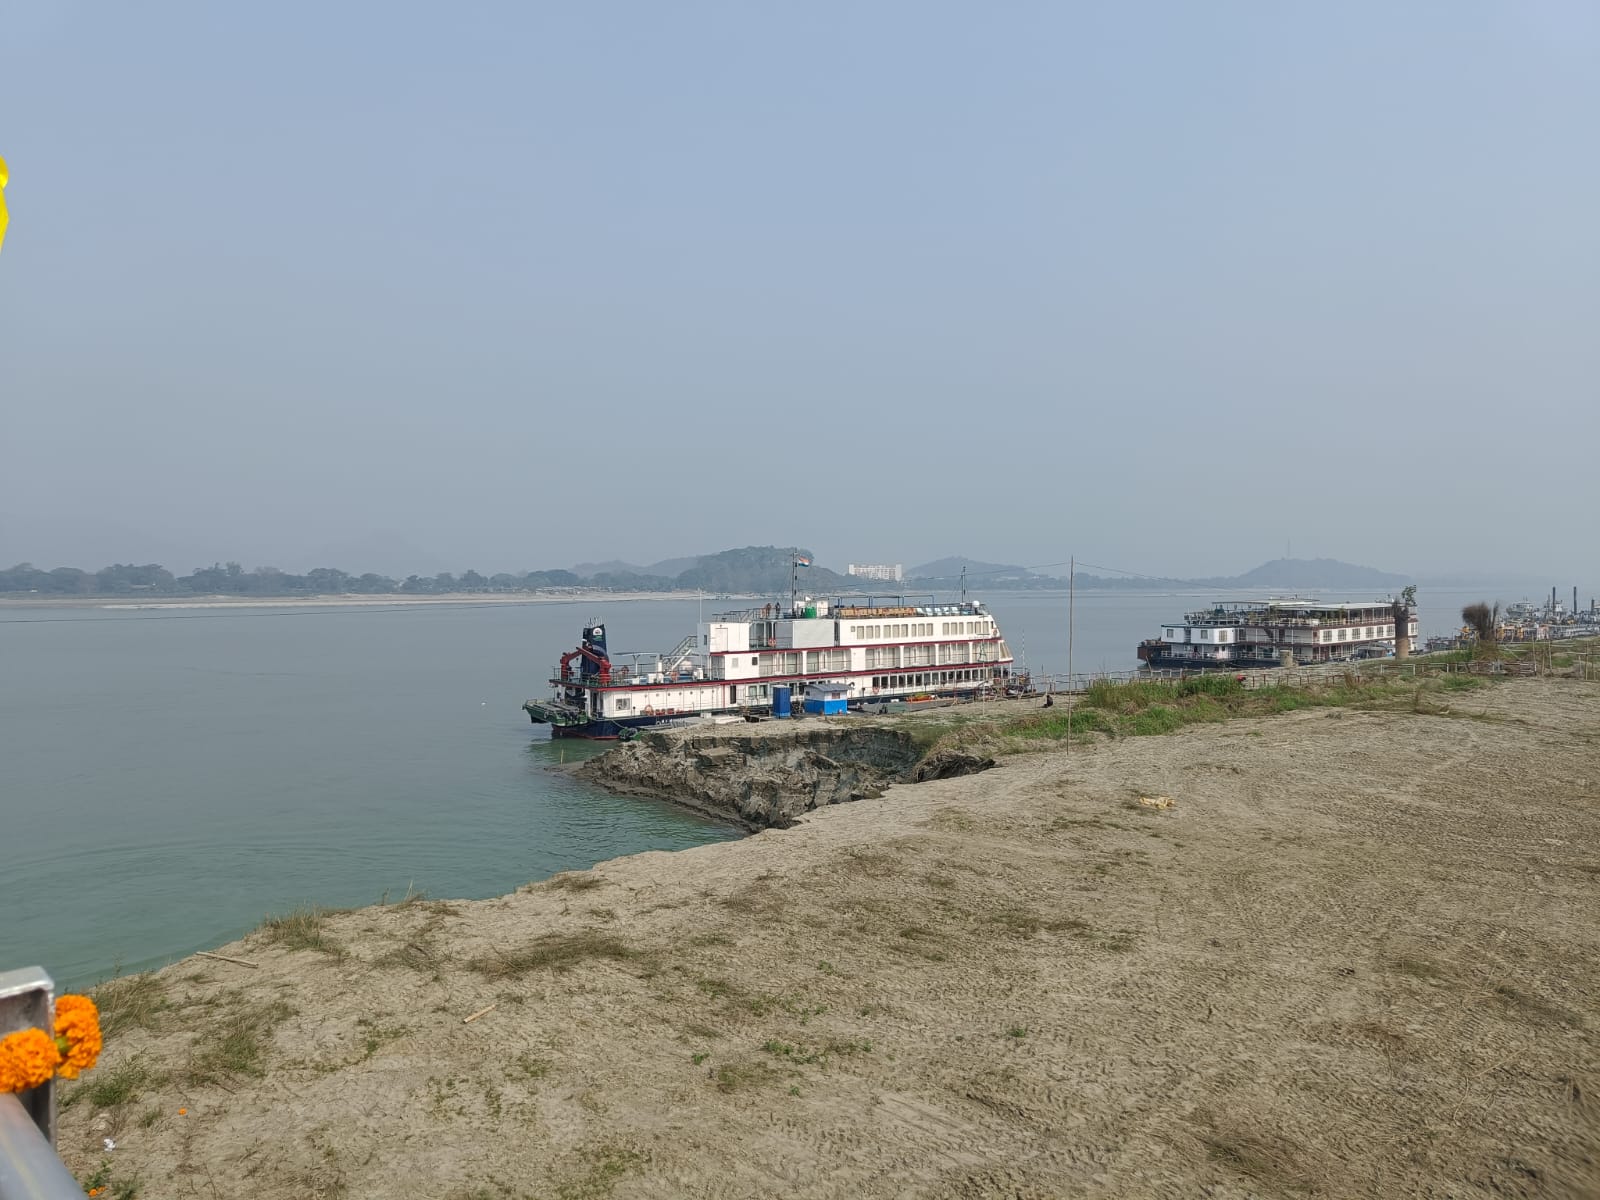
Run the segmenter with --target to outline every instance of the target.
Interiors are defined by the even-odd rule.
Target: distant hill
[[[969,576],[982,576],[992,580],[1007,578],[1029,578],[1034,573],[1021,566],[999,564],[970,559],[964,556],[951,556],[912,568],[907,574],[909,579],[934,581],[952,578],[959,578],[964,569]]]
[[[1313,560],[1279,559],[1232,577],[1178,578],[1142,576],[1103,576],[1079,570],[1075,586],[1088,590],[1176,590],[1202,588],[1223,591],[1356,591],[1391,592],[1413,581],[1407,577],[1326,558]],[[1066,587],[1065,573],[1048,575],[1022,567],[990,563],[954,556],[921,565],[909,572],[908,585],[927,590],[952,590],[960,585],[961,567],[966,566],[968,587],[977,590],[1052,590]]]
[[[456,576],[448,572],[395,578],[368,572],[358,576],[334,567],[319,567],[299,575],[266,566],[247,571],[238,562],[218,563],[179,578],[158,564],[115,564],[95,572],[66,567],[44,570],[25,562],[0,571],[0,593],[79,596],[139,594],[322,595],[345,593],[372,594],[445,594],[459,592],[516,592],[583,587],[617,591],[694,591],[787,597],[796,555],[811,556],[806,549],[753,545],[694,558],[666,560],[644,569],[618,560],[579,564],[572,570],[540,570],[484,577],[473,569]],[[1411,582],[1407,577],[1329,559],[1303,560],[1279,559],[1236,576],[1193,579],[1076,575],[1078,589],[1175,591],[1189,589],[1265,593],[1339,591],[1390,593]],[[980,594],[990,590],[1060,590],[1067,581],[1024,568],[953,556],[915,567],[903,586],[907,593],[955,591],[963,585]],[[797,582],[801,594],[826,597],[891,590],[817,566],[800,569]],[[673,575],[668,570],[682,563],[690,564]]]
[[[810,557],[810,551],[764,546],[732,549],[699,558],[695,565],[677,575],[674,586],[681,589],[766,594],[785,594],[790,589],[792,566],[796,553]],[[800,569],[798,581],[801,592],[811,594],[849,589],[857,582],[825,568],[814,567]]]
[[[644,573],[660,576],[675,578],[684,572],[696,566],[701,560],[701,556],[690,556],[663,560],[641,569]]]
[[[651,568],[643,567],[618,560],[609,560],[604,562],[575,564],[569,569],[583,580],[602,574],[654,575],[659,573]]]
[[[1327,558],[1312,559],[1281,559],[1270,561],[1242,574],[1230,577],[1199,579],[1187,581],[1197,585],[1236,588],[1258,588],[1316,590],[1398,589],[1413,581],[1408,577]]]

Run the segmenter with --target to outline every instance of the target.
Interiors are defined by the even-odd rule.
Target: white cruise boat
[[[627,664],[611,659],[603,624],[586,625],[579,647],[563,656],[551,675],[552,697],[523,704],[533,722],[551,724],[553,737],[612,739],[651,725],[763,709],[781,711],[790,696],[798,709],[803,690],[826,684],[830,696],[854,708],[901,700],[970,698],[1007,685],[1014,660],[993,616],[980,601],[942,604],[867,599],[826,601],[806,599],[713,615],[667,654],[630,654]]]
[[[1414,608],[1395,600],[1326,603],[1313,599],[1291,597],[1252,601],[1220,602],[1164,626],[1161,636],[1143,641],[1138,648],[1138,658],[1154,669],[1230,669],[1275,667],[1291,663],[1305,665],[1393,655],[1397,629],[1415,645],[1418,627]]]

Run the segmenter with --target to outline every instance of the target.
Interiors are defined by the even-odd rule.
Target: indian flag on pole
[[[794,559],[794,565],[797,567],[810,567],[813,565],[811,556],[797,554]]]

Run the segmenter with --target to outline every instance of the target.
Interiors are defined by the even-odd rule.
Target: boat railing
[[[786,616],[781,605],[770,604],[761,607],[727,611],[713,614],[712,618],[713,622],[749,622],[780,619]]]

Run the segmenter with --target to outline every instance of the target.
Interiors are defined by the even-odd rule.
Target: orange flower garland
[[[98,1009],[89,997],[78,995],[64,995],[55,1002],[55,1020],[56,1042],[64,1061],[58,1072],[63,1078],[74,1079],[81,1071],[94,1067],[102,1048],[102,1037],[98,1020]]]
[[[32,1028],[14,1032],[0,1040],[0,1094],[27,1090],[45,1083],[57,1072],[64,1078],[71,1079],[95,1065],[103,1046],[97,1008],[87,996],[67,995],[59,998],[55,1004],[54,1036],[42,1029]]]
[[[50,1079],[62,1060],[54,1039],[42,1029],[30,1028],[10,1034],[0,1041],[0,1092],[18,1092],[39,1086]]]

